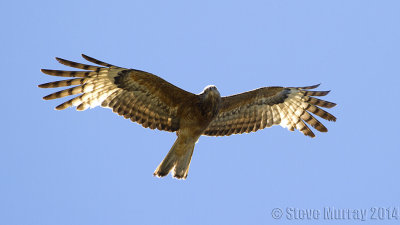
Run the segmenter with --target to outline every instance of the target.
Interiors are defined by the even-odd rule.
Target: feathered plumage
[[[177,132],[178,138],[168,154],[155,171],[153,175],[162,177],[172,171],[174,178],[183,179],[187,177],[191,158],[195,144],[201,135],[220,136],[252,132],[274,125],[280,125],[292,131],[296,129],[302,132],[305,136],[315,137],[315,133],[306,125],[308,124],[320,132],[327,132],[327,128],[312,115],[313,114],[330,121],[336,121],[335,117],[319,107],[332,108],[337,104],[313,97],[314,96],[326,96],[330,91],[309,91],[318,87],[319,85],[304,87],[266,87],[231,96],[221,97],[215,86],[207,86],[202,93],[197,95],[181,89],[157,76],[147,72],[115,66],[82,54],[84,59],[100,66],[87,65],[59,58],[55,58],[62,64],[87,71],[66,71],[42,69],[43,73],[54,76],[73,78],[38,85],[42,88],[51,88],[76,86],[45,96],[45,100],[60,98],[72,95],[79,95],[57,106],[57,111],[76,106],[77,110],[84,110],[98,106],[111,108],[114,112],[146,127],[173,132]]]

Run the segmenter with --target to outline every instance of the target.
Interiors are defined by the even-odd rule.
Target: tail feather
[[[163,177],[167,175],[172,171],[172,177],[179,179],[186,179],[188,173],[191,160],[196,140],[187,140],[187,138],[183,138],[179,135],[174,144],[170,150],[167,155],[159,165],[155,171],[153,175],[159,177]]]

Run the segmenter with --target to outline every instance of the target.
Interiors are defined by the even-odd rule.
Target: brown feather
[[[88,61],[102,66],[109,67],[115,67],[115,66],[108,63],[106,63],[102,61],[95,59],[84,54],[81,54],[82,57]]]
[[[86,79],[84,78],[77,78],[79,79],[74,79],[66,80],[51,82],[39,85],[38,87],[43,88],[52,88],[63,87],[75,85],[81,85],[86,82]]]
[[[53,76],[66,77],[83,77],[81,78],[92,76],[90,75],[96,74],[96,72],[90,71],[65,71],[57,70],[41,69],[41,73],[42,72],[45,74]]]
[[[304,89],[314,89],[320,86],[320,84],[316,84],[318,85],[307,86],[301,87],[295,87],[293,88]]]
[[[330,91],[303,91],[305,96],[327,96],[325,95],[329,94]]]
[[[335,106],[336,106],[336,104],[328,101],[315,98],[307,96],[304,96],[303,98],[305,102],[307,102],[311,104],[312,105],[320,106],[323,107],[327,108],[331,108]]]
[[[60,58],[56,57],[56,60],[62,64],[68,66],[75,68],[87,70],[90,70],[98,72],[102,67],[95,66],[84,64],[79,63],[68,60],[67,60]]]
[[[45,100],[50,100],[58,98],[66,97],[66,96],[78,94],[83,92],[84,87],[82,86],[77,86],[79,87],[75,87],[59,91],[51,94],[44,97],[42,98]]]

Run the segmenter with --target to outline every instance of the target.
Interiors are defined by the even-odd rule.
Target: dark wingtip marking
[[[304,135],[310,137],[311,138],[315,138],[315,135],[312,131],[310,132],[303,133]]]
[[[79,64],[78,63],[64,59],[57,57],[54,58],[60,63],[67,66],[73,67],[77,68],[75,67]]]
[[[44,100],[50,100],[54,99],[53,96],[53,94],[49,94],[49,95],[43,97]]]
[[[50,83],[46,83],[38,85],[39,88],[52,88],[55,86],[51,85],[55,82],[48,82]]]
[[[86,103],[82,103],[76,107],[76,110],[79,111],[83,111],[87,109],[88,105]]]
[[[301,87],[298,88],[302,89],[314,89],[320,86],[321,84],[320,82],[319,84],[309,86]]]
[[[48,75],[53,75],[55,72],[55,70],[45,69],[41,69],[41,72]]]
[[[43,84],[39,84],[38,87],[41,88],[47,88],[47,83]]]
[[[321,96],[324,96],[330,93],[332,91],[330,90],[326,91],[316,91],[317,94],[321,94]]]
[[[321,123],[317,123],[315,127],[315,129],[316,129],[321,132],[328,132],[328,129]]]
[[[79,64],[76,62],[75,62],[68,60],[57,57],[56,58],[56,59],[59,63],[64,64],[64,65],[73,67]]]
[[[94,58],[84,54],[81,54],[82,57],[86,60],[90,62],[99,62],[99,60],[97,60]]]
[[[61,63],[66,60],[63,59],[58,57],[57,57],[55,57],[56,60]]]
[[[108,67],[112,67],[114,65],[101,61],[87,55],[83,54],[80,55],[84,58],[84,59],[88,61],[99,65]]]
[[[69,107],[66,107],[64,103],[62,104],[61,104],[55,107],[55,110],[63,110]]]

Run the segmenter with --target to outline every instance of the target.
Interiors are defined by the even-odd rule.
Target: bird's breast
[[[182,105],[180,112],[180,127],[190,127],[196,134],[197,132],[201,133],[207,128],[210,123],[217,115],[219,111],[220,103],[220,98],[214,99],[205,99],[199,98]]]

